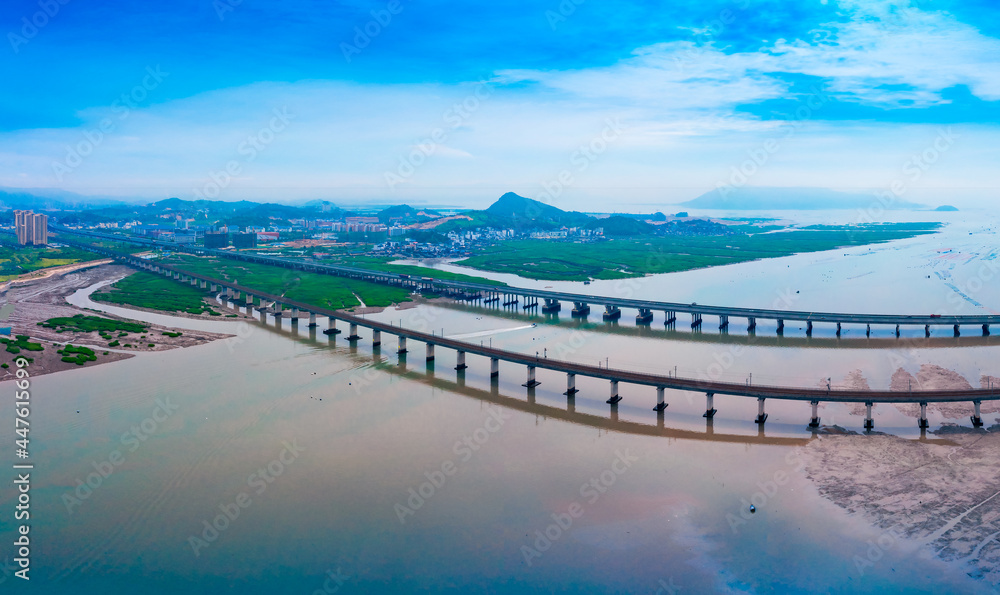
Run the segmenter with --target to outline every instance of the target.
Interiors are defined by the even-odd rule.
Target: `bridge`
[[[702,305],[571,293],[469,282],[443,280],[336,265],[293,261],[289,259],[180,245],[174,243],[81,231],[53,225],[52,228],[61,232],[95,238],[188,252],[323,274],[328,274],[403,287],[415,291],[425,290],[441,293],[458,300],[515,307],[522,303],[525,310],[541,309],[545,313],[559,313],[564,303],[573,305],[572,317],[587,318],[594,304],[604,306],[603,320],[612,321],[622,318],[622,308],[636,310],[636,324],[652,324],[653,312],[664,312],[664,324],[672,329],[677,325],[679,314],[689,315],[691,330],[702,331],[705,316],[717,317],[720,332],[728,332],[731,318],[745,319],[748,333],[755,334],[758,320],[775,321],[778,335],[783,335],[786,322],[805,323],[807,336],[812,336],[815,323],[836,324],[836,333],[840,338],[843,324],[866,325],[866,336],[870,337],[873,324],[894,327],[896,338],[900,337],[902,326],[923,326],[926,337],[930,337],[932,327],[951,327],[955,337],[960,336],[962,326],[980,327],[983,336],[989,336],[991,325],[1000,324],[1000,315],[903,315],[815,312]],[[85,248],[89,245],[66,240],[61,233],[59,241]]]
[[[366,319],[346,312],[322,308],[160,263],[91,245],[90,250],[113,257],[133,267],[216,292],[220,292],[227,304],[268,313],[277,318],[288,316],[297,323],[299,318],[308,318],[310,328],[317,325],[317,316],[327,317],[327,334],[338,334],[337,322],[348,324],[348,340],[353,344],[361,340],[359,328],[370,330],[372,346],[382,346],[382,333],[397,336],[399,354],[406,353],[408,339],[425,344],[425,355],[428,362],[434,360],[436,347],[451,349],[457,353],[457,370],[466,370],[468,354],[490,359],[491,377],[499,377],[501,362],[523,366],[526,371],[525,387],[530,390],[540,385],[535,375],[538,368],[566,374],[566,397],[573,398],[578,391],[576,387],[577,375],[609,381],[609,396],[607,403],[614,407],[620,402],[619,383],[655,387],[657,396],[655,410],[659,412],[666,408],[665,393],[666,389],[704,393],[706,397],[705,418],[712,418],[716,413],[714,395],[728,395],[756,398],[758,403],[757,424],[766,422],[765,400],[774,399],[810,402],[812,412],[809,427],[819,427],[818,406],[820,402],[864,403],[866,407],[864,428],[873,429],[872,406],[876,403],[918,403],[920,407],[919,427],[926,428],[928,424],[926,409],[928,402],[971,402],[973,406],[972,424],[977,428],[983,425],[980,408],[983,400],[1000,400],[1000,388],[957,390],[935,390],[911,392],[889,391],[869,391],[756,385],[696,379],[595,366],[546,358],[475,344]]]

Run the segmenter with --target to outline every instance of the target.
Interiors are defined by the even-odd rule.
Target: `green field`
[[[191,272],[239,283],[266,293],[283,296],[293,300],[331,309],[351,308],[360,305],[355,293],[361,298],[365,305],[375,307],[385,307],[410,300],[408,290],[400,288],[333,276],[292,270],[281,267],[234,261],[226,259],[206,258],[187,255],[172,255],[162,262]]]
[[[67,265],[100,258],[95,254],[72,247],[54,248],[23,246],[18,246],[12,242],[10,238],[4,237],[0,246],[0,281],[4,281],[23,274],[51,267]]]
[[[558,242],[539,240],[519,240],[502,243],[481,254],[476,255],[457,263],[486,271],[514,274],[531,279],[580,281],[591,279],[616,279],[687,270],[845,247],[880,243],[934,233],[940,224],[907,224],[795,231],[749,235],[692,237],[685,236],[635,239],[618,239],[593,243]]]
[[[378,257],[358,256],[343,259],[330,263],[346,266],[362,268],[370,270],[421,277],[425,277],[449,281],[467,282],[501,286],[506,284],[481,277],[445,271],[414,265],[400,265],[388,264],[391,259]]]
[[[220,315],[204,301],[210,292],[193,286],[182,284],[164,276],[143,272],[137,272],[115,283],[106,289],[91,295],[92,300],[108,303],[133,306],[171,312],[184,312],[196,315],[207,313],[214,316]]]
[[[54,318],[38,323],[39,326],[54,329],[58,332],[90,332],[97,331],[103,334],[117,331],[139,333],[145,332],[149,327],[140,323],[122,321],[94,316],[88,316],[80,314],[71,317]]]

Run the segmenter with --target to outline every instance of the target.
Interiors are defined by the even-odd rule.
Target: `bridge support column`
[[[500,359],[495,357],[491,359],[491,378],[495,378],[499,376],[499,367]]]
[[[714,407],[714,393],[710,392],[706,394],[706,411],[703,417],[709,418],[713,418],[717,411]]]
[[[603,321],[615,321],[621,319],[621,310],[616,306],[606,305],[604,314],[603,315]]]
[[[336,326],[336,319],[332,317],[328,317],[328,328],[323,332],[328,335],[333,335],[338,334],[341,332]],[[263,301],[262,304],[263,307]]]
[[[729,319],[728,315],[720,315],[719,330],[727,330],[729,325]]]
[[[529,388],[533,388],[541,384],[536,379],[536,367],[529,365],[527,368],[527,381],[522,386]]]
[[[571,317],[583,318],[587,317],[590,312],[590,308],[589,304],[581,302],[575,302],[574,307],[571,313]]]
[[[692,317],[691,328],[694,329],[700,329],[703,321],[701,313],[692,313]]]
[[[647,308],[640,308],[638,313],[636,317],[636,325],[650,325],[653,319],[653,315],[651,310]]]
[[[757,325],[755,317],[749,317],[748,320],[748,327],[747,329],[748,333],[754,333]]]
[[[671,326],[675,324],[677,320],[676,311],[665,311],[665,326]]]
[[[299,317],[299,310],[297,307],[293,307],[292,310],[291,317],[293,321],[293,322],[297,322],[297,320]]]
[[[313,328],[317,327],[316,316],[317,315],[313,312],[309,312],[309,328]]]
[[[778,319],[777,323],[777,332],[778,336],[783,335],[785,326],[784,324],[784,320],[780,319]]]
[[[398,336],[398,345],[397,354],[401,355],[407,353],[407,338],[404,336]]]
[[[200,283],[200,288],[205,289],[207,289],[207,282],[203,280]]]
[[[765,412],[765,398],[758,398],[758,415],[755,420],[755,423],[760,424],[764,424],[768,416]]]
[[[218,291],[218,287],[217,284],[213,283],[211,285],[211,290],[212,292],[216,292]]]
[[[806,332],[807,336],[811,337],[813,332],[813,322],[811,321],[807,321],[807,325]]]
[[[426,361],[429,362],[433,361],[435,358],[435,345],[432,343],[426,343]]]
[[[561,304],[558,300],[547,298],[545,298],[542,308],[542,313],[558,313],[561,309]]]
[[[273,305],[274,314],[273,314],[275,318],[280,318],[282,315],[282,305],[276,302]]]
[[[457,351],[457,364],[455,369],[460,371],[467,369],[466,358],[466,351]]]
[[[842,333],[842,323],[838,322],[837,325],[836,335],[839,339]]]
[[[350,341],[357,341],[361,338],[358,334],[358,327],[357,323],[350,323],[349,328],[349,336],[346,338]]]
[[[198,279],[194,278],[195,277],[190,277],[190,282],[192,286],[197,286],[198,284]]]
[[[987,322],[987,324],[983,324],[982,328],[983,332],[983,336],[990,336],[990,326]]]
[[[898,323],[896,326],[895,332],[896,338],[899,338],[901,335],[901,331],[900,326]]]
[[[956,324],[954,326],[954,335],[955,337],[959,337],[961,335],[960,330],[960,325]]]
[[[927,410],[927,402],[920,402],[920,416],[918,424],[918,428],[925,429],[929,427],[926,410]]]
[[[866,326],[866,337],[870,338],[871,332],[871,325],[869,324],[867,325]]]
[[[974,414],[971,418],[971,422],[975,428],[979,428],[983,426],[983,422],[981,418],[981,401],[973,401],[974,407]]]
[[[610,397],[607,401],[607,403],[612,405],[616,404],[622,400],[622,398],[619,394],[619,388],[618,390],[619,380],[610,380]]]
[[[654,408],[654,411],[663,411],[668,405],[665,401],[665,387],[657,387],[657,404]]]
[[[810,424],[809,422],[809,427],[814,429],[820,427],[820,419],[818,415],[818,401],[811,401],[812,414]]]
[[[576,373],[567,373],[567,389],[564,394],[567,396],[574,396],[578,392],[579,392],[575,385],[576,385]]]
[[[869,401],[865,403],[866,409],[866,415],[864,424],[864,428],[868,430],[873,429],[874,425],[872,414],[872,410],[873,402]]]
[[[381,331],[376,329],[372,331],[372,343],[373,347],[381,347]]]
[[[930,325],[926,323],[925,328],[925,338],[929,338],[931,335]]]

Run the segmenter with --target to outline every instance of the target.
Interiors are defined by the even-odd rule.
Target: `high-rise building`
[[[47,220],[47,215],[33,213],[33,211],[15,210],[15,228],[19,244],[41,246],[47,245],[48,241]]]
[[[229,234],[225,231],[219,231],[217,232],[205,232],[204,248],[216,249],[225,248],[229,245]]]
[[[249,248],[254,248],[257,244],[257,233],[233,233],[231,236],[232,244],[236,249]]]

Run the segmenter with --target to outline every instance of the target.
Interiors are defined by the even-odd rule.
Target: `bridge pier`
[[[714,407],[714,393],[708,392],[710,393],[706,393],[706,411],[703,417],[711,419],[713,418],[717,411]]]
[[[282,316],[282,306],[280,303],[274,302],[273,307],[274,312],[273,315],[276,318],[281,318]]]
[[[426,362],[430,362],[435,360],[435,344],[431,343],[426,343]]]
[[[807,321],[807,324],[806,333],[808,337],[811,337],[813,333],[813,322],[811,321]]]
[[[925,326],[925,338],[930,338],[931,334],[930,326],[931,325],[927,324]]]
[[[760,424],[764,424],[768,416],[765,412],[765,398],[758,398],[758,415],[755,420],[755,423]]]
[[[571,316],[575,318],[586,318],[590,313],[590,308],[589,304],[582,302],[574,302],[574,307],[571,312]]]
[[[373,347],[381,347],[381,331],[376,329],[372,331],[372,343]]]
[[[544,304],[542,308],[542,313],[555,313],[561,311],[561,303],[557,300],[549,298],[544,298]]]
[[[576,387],[576,373],[567,373],[567,389],[564,394],[567,396],[573,396],[579,391]]]
[[[358,334],[358,323],[350,323],[349,328],[349,336],[346,338],[350,341],[354,342],[360,340],[361,337]]]
[[[218,287],[217,284],[213,283],[211,283],[211,292],[213,292],[213,293],[218,291]]]
[[[703,321],[701,313],[692,313],[692,317],[691,328],[694,329],[700,329]]]
[[[534,299],[529,297],[525,297],[525,303],[523,307],[524,311],[525,310],[533,309],[538,307],[538,303],[537,299]]]
[[[636,317],[636,325],[648,325],[652,323],[653,317],[652,311],[648,308],[640,308],[638,313]]]
[[[457,351],[457,364],[455,369],[460,371],[468,368],[466,361],[466,351]]]
[[[194,277],[190,277],[190,282],[192,286],[197,286],[199,281],[195,278]]]
[[[616,306],[606,305],[604,314],[603,315],[603,321],[618,321],[621,317],[621,310]]]
[[[778,319],[777,322],[777,334],[780,336],[784,334],[784,330],[785,326],[784,321],[783,319]]]
[[[398,336],[398,345],[397,354],[402,355],[407,353],[407,338],[404,336]]]
[[[491,360],[491,378],[495,378],[499,376],[499,362],[500,362],[499,358],[493,357]]]
[[[837,321],[836,331],[836,335],[839,339],[842,333],[842,323],[838,322]]]
[[[960,332],[960,325],[955,323],[954,328],[954,336],[956,337],[960,337],[961,333]]]
[[[872,414],[872,410],[873,402],[869,401],[865,403],[866,409],[866,415],[864,423],[864,427],[867,431],[873,429],[874,425]]]
[[[610,398],[605,402],[612,405],[616,404],[622,400],[622,398],[619,394],[618,386],[620,381],[614,380],[610,380]]]
[[[809,427],[814,429],[820,427],[820,419],[818,415],[818,409],[819,401],[811,401],[812,414],[810,422]]]
[[[296,306],[292,308],[291,318],[293,322],[297,322],[297,321],[299,317],[299,310]]]
[[[522,386],[529,388],[533,388],[541,384],[540,382],[536,380],[536,367],[528,364],[527,369],[527,381]]]
[[[662,412],[668,405],[665,401],[665,387],[657,387],[657,404],[653,410],[655,411]]]
[[[987,323],[982,325],[983,335],[984,336],[990,336],[990,325]]]
[[[895,334],[897,339],[898,338],[901,336],[901,331],[900,326],[901,325],[897,324],[895,330]]]
[[[748,323],[747,332],[752,334],[753,333],[754,333],[757,325],[755,317],[749,317],[748,319]]]
[[[333,335],[338,334],[342,331],[336,328],[336,319],[332,317],[328,317],[328,328],[323,332],[328,335]],[[262,304],[263,307],[263,301]]]
[[[975,429],[983,426],[983,422],[981,416],[981,401],[973,401],[974,407],[974,414],[971,418],[971,421]]]
[[[721,331],[728,330],[729,324],[729,315],[720,315],[719,330]]]
[[[929,427],[926,410],[927,410],[927,402],[920,402],[920,416],[918,424],[918,428],[925,429]]]
[[[310,312],[309,315],[309,325],[308,323],[309,328],[313,328],[317,327],[316,316],[315,312]]]
[[[665,326],[673,326],[677,320],[677,316],[675,311],[665,311]]]
[[[871,325],[869,324],[867,325],[866,326],[866,337],[870,338],[871,332]]]

